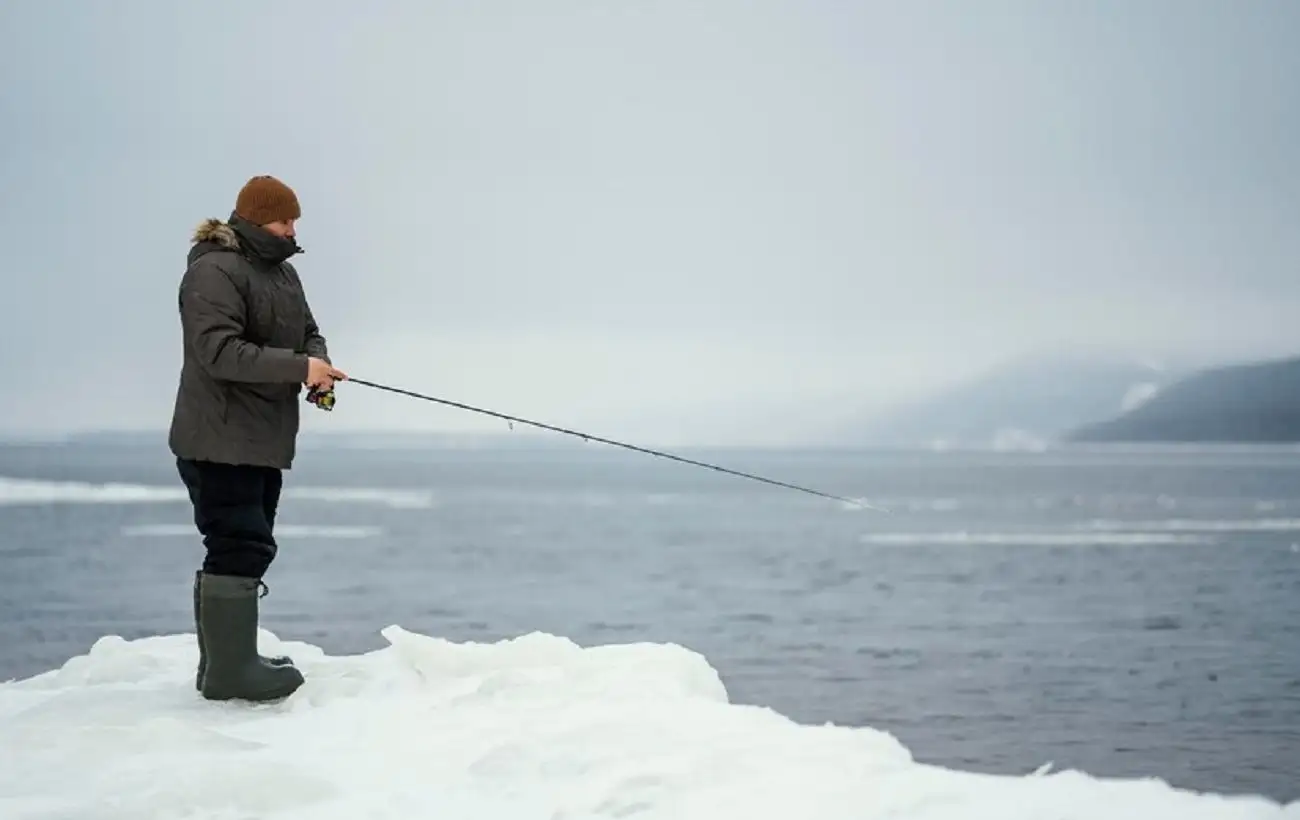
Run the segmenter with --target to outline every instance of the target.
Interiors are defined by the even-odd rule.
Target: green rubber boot
[[[202,691],[202,681],[206,665],[206,649],[204,644],[202,623],[200,617],[200,578],[202,574],[199,570],[195,575],[193,586],[193,596],[194,618],[196,628],[199,657],[195,679],[195,690]],[[263,657],[264,662],[274,665],[290,665],[293,661],[287,656]]]
[[[294,665],[273,665],[257,653],[258,595],[259,581],[241,577],[204,574],[199,579],[199,616],[206,653],[206,664],[200,687],[203,698],[211,700],[239,699],[260,702],[283,699],[297,690],[305,682],[302,674]]]

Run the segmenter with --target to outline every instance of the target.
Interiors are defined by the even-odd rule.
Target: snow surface
[[[1017,777],[971,774],[918,764],[893,736],[873,729],[799,725],[769,710],[729,703],[719,677],[701,656],[678,646],[640,644],[585,647],[540,632],[492,644],[456,644],[390,626],[382,632],[390,646],[358,656],[328,656],[312,645],[281,641],[263,630],[261,651],[292,653],[309,682],[280,705],[208,704],[192,688],[196,649],[192,633],[129,641],[109,636],[56,671],[0,685],[0,815],[4,820],[286,818],[333,820],[436,818],[555,820],[626,817],[701,820],[788,818],[995,818],[999,820],[1300,818],[1300,801],[1284,808],[1261,798],[1200,795],[1150,780],[1100,780],[1081,773],[1041,771]]]

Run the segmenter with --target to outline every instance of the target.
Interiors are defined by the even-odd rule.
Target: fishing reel
[[[305,398],[306,402],[316,405],[320,409],[326,411],[332,411],[335,404],[335,394],[333,388],[326,390],[321,390],[312,386],[308,391]]]

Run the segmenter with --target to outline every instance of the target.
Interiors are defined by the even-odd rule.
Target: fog
[[[49,1],[0,8],[0,239],[4,242],[0,434],[33,434],[105,428],[166,428],[180,360],[176,291],[193,225],[206,216],[226,217],[247,177],[270,172],[294,187],[303,205],[297,265],[338,367],[360,377],[604,434],[674,442],[792,440],[849,411],[887,407],[1015,357],[1066,348],[1221,359],[1295,352],[1300,250],[1300,5],[1274,2],[914,3],[757,2],[227,3],[218,5]],[[344,384],[334,414],[307,413],[307,429],[505,429],[494,420]]]

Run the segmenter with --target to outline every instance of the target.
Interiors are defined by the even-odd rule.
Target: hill
[[[1082,425],[1065,436],[1067,441],[1104,443],[1110,442],[1284,443],[1300,441],[1300,358],[1281,359],[1222,366],[1198,371],[1168,386],[1149,402],[1102,421]]]
[[[855,443],[893,446],[1038,448],[1080,426],[1137,407],[1188,371],[1139,358],[1063,353],[1016,360],[922,400],[913,402],[866,420],[856,420],[843,437]]]

